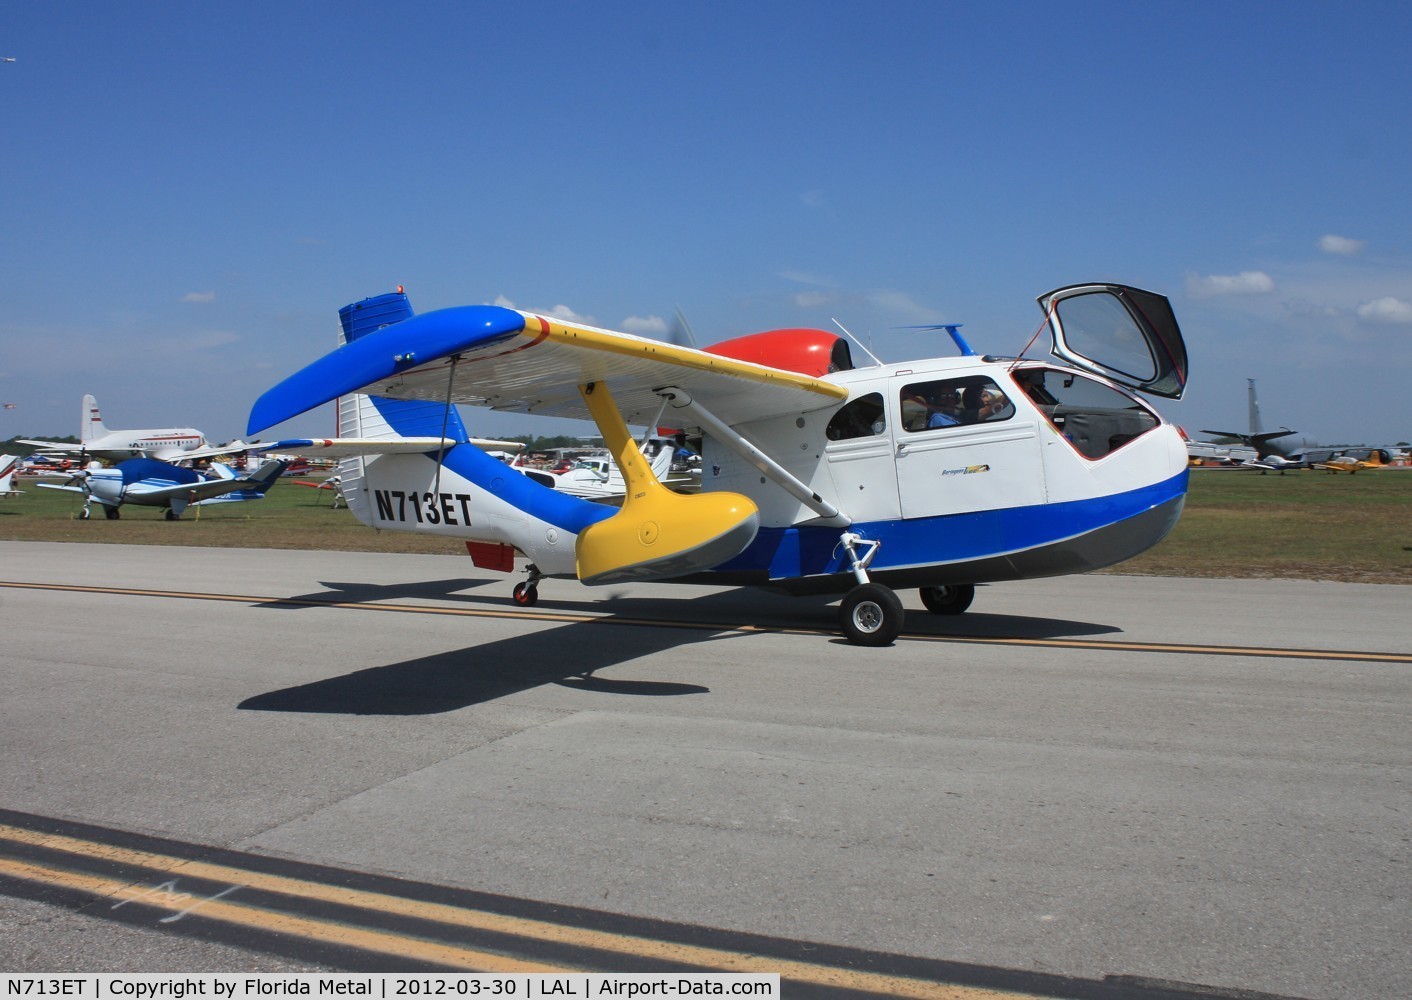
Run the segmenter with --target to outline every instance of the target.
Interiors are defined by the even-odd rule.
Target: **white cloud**
[[[835,283],[829,278],[797,270],[788,270],[780,272],[780,277],[793,283],[815,286],[830,286]]]
[[[1187,289],[1193,295],[1199,297],[1209,297],[1231,295],[1251,295],[1272,293],[1275,289],[1274,280],[1266,273],[1259,271],[1248,271],[1233,275],[1216,275],[1202,276],[1193,274],[1187,276]]]
[[[880,289],[867,293],[866,299],[869,304],[893,316],[912,323],[921,323],[934,321],[937,314],[936,309],[920,304],[907,293],[895,290]]]
[[[664,334],[669,330],[666,320],[659,316],[652,315],[646,317],[630,316],[623,320],[621,327],[624,331],[642,335],[653,336]]]
[[[795,294],[792,298],[796,306],[807,309],[813,309],[835,303],[838,297],[832,293],[824,292],[802,292]]]
[[[1356,311],[1360,319],[1371,323],[1404,325],[1412,323],[1412,303],[1391,296],[1387,296],[1359,305]]]
[[[206,291],[202,292],[191,292],[182,297],[180,301],[184,303],[201,304],[207,304],[215,301],[216,295],[214,291]]]
[[[558,304],[547,310],[533,310],[540,314],[564,321],[588,325],[592,325],[594,321],[592,317],[578,314],[565,304]]]
[[[1345,256],[1355,256],[1362,252],[1366,245],[1365,241],[1330,234],[1319,237],[1318,245],[1322,251],[1329,254]]]
[[[570,322],[588,325],[594,325],[593,317],[582,316],[566,305],[559,304],[547,309],[541,308],[527,307],[523,311]],[[491,304],[504,308],[513,309],[521,309],[511,300],[502,294],[498,294]]]

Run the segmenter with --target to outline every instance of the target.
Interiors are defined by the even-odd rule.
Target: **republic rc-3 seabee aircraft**
[[[338,471],[350,508],[366,525],[463,538],[478,566],[512,572],[516,552],[528,559],[528,579],[513,589],[517,603],[532,605],[542,577],[574,577],[588,585],[655,580],[778,586],[795,593],[841,593],[841,631],[858,645],[888,645],[903,627],[904,607],[892,588],[916,587],[930,612],[955,615],[969,607],[977,584],[1088,571],[1125,560],[1163,539],[1179,517],[1187,486],[1187,452],[1177,430],[1129,389],[1179,399],[1186,382],[1186,351],[1169,302],[1158,294],[1112,283],[1069,286],[1040,297],[1060,363],[977,355],[951,326],[959,356],[855,368],[847,339],[825,330],[791,329],[754,334],[697,350],[495,306],[464,306],[415,315],[401,289],[341,309],[344,344],[265,393],[251,409],[251,435],[336,398],[345,457]],[[621,507],[596,503],[541,486],[469,444],[454,404],[594,421],[627,480]],[[701,439],[703,470],[699,493],[674,493],[653,477],[629,430],[629,424],[678,427]]]

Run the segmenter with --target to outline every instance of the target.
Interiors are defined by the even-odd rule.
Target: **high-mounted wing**
[[[16,443],[30,445],[47,451],[77,454],[86,451],[87,446],[80,443],[51,441],[30,439],[16,439]]]
[[[495,306],[465,306],[425,313],[395,323],[346,344],[267,391],[252,407],[248,433],[255,433],[343,395],[356,392],[393,398],[455,403],[550,416],[591,419],[579,386],[599,382],[608,387],[625,421],[639,423],[654,420],[662,403],[656,389],[679,386],[730,424],[822,408],[846,399],[846,390],[828,381],[692,349]]]

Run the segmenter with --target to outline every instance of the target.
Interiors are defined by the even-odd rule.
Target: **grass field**
[[[1307,471],[1284,475],[1237,472],[1194,472],[1184,515],[1173,534],[1152,550],[1107,572],[1167,576],[1288,578],[1412,585],[1412,471],[1385,470],[1344,476]],[[125,506],[119,521],[77,519],[81,503],[78,495],[34,488],[33,481],[23,480],[21,496],[0,500],[0,540],[31,540],[457,554],[466,552],[461,542],[396,532],[376,532],[359,524],[348,511],[330,509],[328,493],[283,482],[263,500],[190,509],[181,521],[167,522],[161,509]]]

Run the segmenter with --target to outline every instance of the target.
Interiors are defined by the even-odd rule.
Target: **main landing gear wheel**
[[[165,519],[169,521],[173,521],[178,519],[178,516],[172,509],[168,508],[165,512]]]
[[[120,510],[116,507],[105,507],[104,509],[105,517],[110,520],[115,520],[120,518]]]
[[[901,631],[905,614],[901,601],[893,591],[884,585],[869,582],[855,587],[843,599],[840,610],[841,626],[845,636],[852,643],[865,646],[889,646]]]
[[[515,604],[525,607],[532,607],[537,603],[538,597],[537,587],[527,582],[521,582],[514,587],[512,595]]]
[[[974,585],[924,586],[918,590],[924,606],[932,613],[942,615],[959,615],[968,609],[976,595]]]

